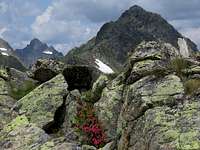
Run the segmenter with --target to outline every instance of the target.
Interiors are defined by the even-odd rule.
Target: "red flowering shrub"
[[[94,110],[92,105],[79,101],[79,104],[77,109],[76,122],[75,127],[76,127],[78,132],[80,133],[83,138],[82,140],[83,144],[85,144],[92,145],[96,147],[100,147],[104,145],[105,144],[105,140],[106,136],[96,116],[95,115]]]

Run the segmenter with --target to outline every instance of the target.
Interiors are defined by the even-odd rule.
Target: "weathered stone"
[[[8,68],[10,69],[6,69],[8,70],[9,78],[8,82],[9,86],[9,95],[13,97],[13,98],[18,100],[19,99],[26,95],[27,94],[31,91],[38,86],[38,81],[32,79],[28,77],[27,73],[19,71],[15,69],[11,68]]]
[[[43,83],[50,80],[51,79],[60,73],[61,73],[64,68],[64,64],[61,62],[50,59],[40,59],[32,66],[31,71],[29,74],[29,76],[36,80],[41,81],[39,82]]]
[[[148,109],[154,106],[161,105],[174,105],[175,101],[176,98],[182,96],[184,92],[184,88],[182,83],[181,82],[180,78],[174,75],[169,75],[162,78],[157,78],[154,76],[149,76],[145,77],[138,81],[128,87],[123,108],[125,109],[124,116],[125,120],[134,120],[141,116]]]
[[[48,141],[42,145],[41,144],[40,150],[82,150],[80,146],[78,144],[74,143],[69,143],[64,140],[66,139],[62,137],[60,138],[55,138]]]
[[[26,115],[29,119],[31,123],[34,123],[40,127],[44,126],[46,124],[51,121],[52,121],[54,114],[57,108],[62,104],[63,100],[63,95],[66,94],[67,90],[67,84],[64,78],[61,74],[60,74],[56,76],[56,77],[49,81],[41,85],[32,91],[27,95],[18,101],[15,107],[17,109],[19,109],[19,113],[22,114],[26,114]]]
[[[49,139],[49,136],[41,129],[37,127],[33,124],[30,124],[26,116],[22,115],[23,116],[19,116],[10,123],[4,127],[4,128],[0,135],[1,142],[0,143],[1,148],[6,149],[27,150],[28,149],[39,149],[39,147]]]
[[[95,103],[95,110],[99,120],[102,124],[104,128],[106,131],[107,137],[110,139],[112,139],[116,137],[117,133],[116,126],[117,128],[117,120],[119,115],[123,100],[122,99],[124,87],[124,84],[121,83],[121,75],[119,75],[119,77],[114,80],[113,81],[108,87],[104,88],[102,93],[101,97],[97,103]]]
[[[101,96],[103,90],[106,86],[108,82],[108,77],[105,75],[101,75],[93,85],[92,90],[93,97],[94,101],[98,101]]]
[[[136,62],[148,59],[153,60],[168,60],[174,57],[179,55],[178,50],[171,45],[166,43],[151,41],[149,42],[143,42],[137,46],[137,47],[132,54],[130,58],[131,65],[132,64],[134,64]]]
[[[199,126],[199,111],[200,105],[199,101],[194,101],[192,102],[186,101],[183,105],[181,104],[176,107],[169,107],[165,106],[157,107],[150,109],[145,112],[143,116],[142,116],[136,120],[128,122],[126,129],[123,132],[121,139],[121,144],[119,141],[119,150],[125,149],[129,149],[138,150],[136,149],[145,150],[147,149],[152,150],[158,149],[159,150],[172,150],[181,149],[186,150],[184,149],[190,150],[188,149],[196,150],[200,149],[200,145],[199,134],[200,133]],[[128,143],[128,147],[125,146],[127,141]]]
[[[12,120],[15,115],[15,113],[11,111],[11,109],[15,103],[16,102],[13,98],[9,96],[9,88],[8,83],[1,78],[0,79],[0,130],[2,130],[3,126]]]
[[[12,111],[11,109],[14,105],[16,101],[11,97],[6,95],[0,95],[0,132],[3,129],[4,125],[11,121],[16,115],[16,112]]]

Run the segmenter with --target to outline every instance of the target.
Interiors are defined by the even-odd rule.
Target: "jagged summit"
[[[197,50],[197,46],[190,40],[184,37],[171,25],[163,18],[158,14],[150,12],[145,10],[139,6],[136,5],[125,11],[120,17],[119,17],[117,21],[112,21],[104,24],[98,32],[96,37],[88,42],[88,43],[83,45],[79,48],[74,49],[67,54],[66,59],[66,63],[71,63],[72,57],[76,56],[77,59],[81,59],[90,60],[93,64],[96,60],[91,58],[99,59],[106,64],[107,64],[116,70],[120,70],[125,62],[127,61],[128,55],[131,51],[135,49],[142,41],[161,41],[169,43],[178,49],[179,48],[178,43],[178,38],[185,38],[190,50]],[[74,62],[81,62],[79,61],[73,61]]]
[[[131,14],[137,13],[141,12],[139,13],[145,12],[147,11],[138,5],[135,5],[131,7],[123,13],[122,12],[122,16],[125,15],[131,15],[127,13],[133,13]]]
[[[17,49],[15,52],[16,54],[24,64],[28,67],[33,64],[40,58],[50,58],[57,59],[63,57],[63,54],[55,50],[56,49],[52,46],[49,46],[45,43],[41,42],[39,39],[35,38],[29,42],[31,43],[29,44],[23,49]]]

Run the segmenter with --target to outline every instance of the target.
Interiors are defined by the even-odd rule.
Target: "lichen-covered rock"
[[[179,55],[179,51],[170,44],[166,43],[151,41],[149,42],[143,42],[137,46],[137,47],[132,54],[130,58],[130,60],[131,64],[132,64],[139,61],[144,60],[150,59],[151,60],[169,60],[169,59]]]
[[[7,95],[0,95],[0,132],[3,129],[4,125],[11,121],[16,115],[16,112],[15,112],[11,110],[14,105],[16,101],[17,100],[15,100],[11,97]]]
[[[131,84],[140,79],[143,77],[154,74],[154,75],[161,76],[162,76],[169,73],[168,72],[172,71],[173,70],[168,70],[169,65],[172,60],[179,56],[179,54],[178,50],[171,45],[166,43],[151,41],[149,42],[142,42],[134,51],[130,57],[129,62],[129,71],[127,81],[128,84]]]
[[[0,95],[8,95],[8,93],[9,87],[7,83],[4,79],[0,78]]]
[[[55,138],[48,141],[42,145],[40,146],[40,150],[82,150],[80,145],[79,145],[75,143],[69,143],[64,140],[66,139],[62,137],[60,138]]]
[[[9,75],[6,68],[4,68],[0,67],[0,78],[5,79],[3,80],[8,80],[9,76]]]
[[[184,70],[183,69],[183,73],[191,77],[191,78],[195,78],[195,75],[197,78],[199,74],[200,76],[200,66],[196,65],[193,65],[188,68]]]
[[[31,71],[29,74],[29,76],[36,80],[41,81],[39,82],[43,83],[51,79],[60,73],[61,73],[64,68],[64,63],[54,60],[50,59],[40,59],[32,66]]]
[[[49,139],[49,136],[41,129],[37,127],[33,124],[30,124],[28,120],[25,115],[21,115],[23,116],[19,116],[7,125],[5,126],[3,130],[0,134],[0,146],[1,148],[6,150],[7,149],[24,150],[31,149],[35,149],[35,150],[39,149],[39,147]]]
[[[38,86],[38,85],[37,81],[32,79],[28,77],[27,73],[23,72],[20,71],[13,68],[8,68],[10,69],[7,69],[9,77],[8,83],[10,88],[9,89],[9,95],[15,99],[17,99],[17,100],[21,98],[27,94],[31,91],[37,86]]]
[[[125,98],[125,102],[118,121],[118,132],[123,132],[123,136],[130,136],[125,134],[124,133],[124,128],[129,128],[129,124],[134,126],[134,121],[143,116],[147,110],[151,109],[155,107],[164,105],[169,106],[174,106],[179,99],[183,98],[184,90],[184,88],[180,78],[174,75],[168,75],[162,78],[158,78],[154,76],[148,76],[141,79],[128,87],[127,90]],[[123,144],[119,144],[122,145],[126,145],[124,142]],[[119,148],[122,149],[124,148]]]
[[[117,129],[116,131],[118,117],[120,112],[123,101],[122,99],[124,87],[124,84],[122,83],[123,77],[123,75],[119,75],[116,79],[112,81],[112,83],[103,89],[103,91],[101,95],[101,97],[98,102],[95,103],[95,110],[99,120],[106,132],[107,137],[108,139],[112,139],[116,137],[117,133]]]
[[[108,77],[105,75],[101,75],[93,85],[92,90],[93,97],[94,101],[100,100],[99,99],[101,96],[103,90],[106,86],[108,82]]]
[[[199,125],[199,119],[200,111],[199,113],[200,105],[199,100],[192,101],[190,100],[183,103],[173,107],[163,106],[153,108],[148,110],[140,117],[135,120],[129,121],[126,127],[123,131],[122,136],[118,145],[118,149],[121,150],[127,149],[136,150],[140,149],[141,150],[147,150],[145,149],[154,150],[156,149],[161,150],[178,150],[176,149],[185,150],[200,150],[200,141],[199,136],[200,132]]]
[[[9,96],[9,88],[8,84],[4,79],[0,78],[0,130],[2,130],[3,126],[12,120],[12,119],[15,115],[15,113],[11,111],[11,109],[15,103],[16,102],[13,98]]]
[[[55,112],[58,107],[62,104],[63,100],[63,95],[66,94],[67,90],[67,84],[64,78],[61,74],[60,74],[56,76],[56,77],[49,81],[41,85],[32,91],[27,95],[21,99],[16,103],[15,110],[19,109],[19,114],[26,114],[26,115],[29,119],[31,123],[34,123],[40,127],[41,127],[52,120]]]

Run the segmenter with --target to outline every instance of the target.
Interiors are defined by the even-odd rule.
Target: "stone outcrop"
[[[156,42],[149,42],[145,43],[141,43],[135,50],[130,57],[128,66],[124,74],[119,75],[112,83],[116,82],[121,75],[121,82],[116,83],[114,88],[110,88],[107,84],[103,91],[100,100],[94,104],[97,111],[98,118],[103,124],[107,134],[110,139],[116,141],[114,147],[119,150],[139,150],[147,150],[145,149],[153,150],[157,149],[160,150],[191,149],[198,150],[200,147],[200,142],[199,138],[200,132],[199,127],[200,127],[198,118],[200,106],[199,100],[198,89],[191,95],[187,95],[185,84],[191,78],[186,74],[190,72],[190,76],[199,74],[198,69],[198,65],[196,65],[190,61],[187,71],[181,70],[183,74],[176,73],[177,70],[172,70],[173,66],[170,62],[178,59],[179,55],[178,50],[169,44]],[[200,82],[198,78],[195,82]],[[175,64],[178,65],[185,65],[183,64]]]
[[[62,104],[63,100],[63,95],[67,93],[67,84],[64,78],[61,74],[60,74],[56,76],[56,77],[49,81],[42,84],[28,94],[17,102],[15,107],[14,109],[19,111],[19,114],[26,114],[26,115],[29,119],[30,123],[34,123],[40,127],[41,127],[53,120],[54,113],[58,107]]]
[[[123,71],[113,78],[108,75],[101,75],[93,84],[93,75],[88,66],[70,66],[61,73],[40,85],[19,100],[14,104],[15,100],[9,97],[9,84],[5,79],[10,79],[10,75],[5,70],[1,70],[0,87],[0,118],[4,120],[0,124],[0,146],[4,149],[43,149],[41,150],[69,149],[98,150],[129,150],[200,150],[200,126],[199,121],[200,111],[200,64],[198,60],[193,58],[182,58],[179,50],[168,43],[151,41],[149,42],[143,42],[129,55],[129,59]],[[88,145],[82,141],[85,135],[77,131],[77,119],[80,106],[87,108],[85,104],[89,104],[94,112],[102,129],[106,135],[105,144],[100,146]],[[57,120],[60,121],[59,128],[53,128],[51,133],[47,134],[45,127]],[[24,79],[30,79],[15,71],[12,74],[23,83]],[[67,99],[63,102],[63,97]]]

